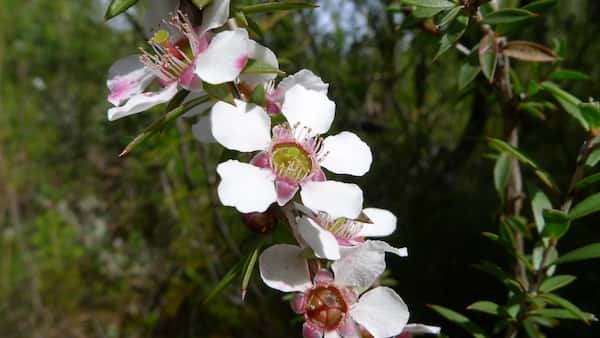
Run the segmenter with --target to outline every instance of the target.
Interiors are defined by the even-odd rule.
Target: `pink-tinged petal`
[[[362,228],[358,235],[364,237],[378,237],[387,236],[391,234],[395,231],[397,223],[397,219],[394,214],[387,210],[375,208],[367,208],[362,211],[373,223],[364,223]]]
[[[355,288],[351,287],[349,288],[341,288],[342,293],[344,298],[348,305],[349,306],[351,306],[357,302],[358,298],[358,294]]]
[[[317,170],[312,173],[310,177],[309,176],[310,181],[321,182],[322,182],[327,180],[325,174],[321,168],[318,168]]]
[[[190,66],[179,76],[179,84],[184,88],[191,91],[198,91],[202,89],[202,82],[199,77],[195,73],[194,66]]]
[[[363,197],[362,190],[356,185],[333,181],[315,182],[309,182],[303,183],[300,193],[304,204],[311,209],[325,212],[333,218],[345,217],[351,219],[357,218],[362,209]]]
[[[440,327],[424,325],[425,324],[410,323],[412,324],[408,324],[404,327],[403,334],[406,333],[413,334],[411,333],[418,334],[429,334],[438,335],[442,332]],[[410,337],[412,336],[407,336]]]
[[[288,203],[295,195],[299,188],[298,183],[288,180],[284,178],[278,178],[275,182],[276,187],[278,204],[282,206]]]
[[[340,252],[339,245],[334,235],[317,224],[311,219],[307,217],[302,217],[297,219],[298,227],[298,231],[302,237],[312,249],[316,257],[331,260],[335,260],[340,258]]]
[[[292,298],[291,302],[291,306],[293,311],[298,314],[303,314],[305,311],[305,301],[306,301],[305,297],[306,297],[304,293],[298,293]]]
[[[211,113],[212,134],[219,143],[229,149],[244,152],[249,152],[266,149],[269,145],[271,141],[271,119],[262,107],[252,104],[247,104],[245,101],[235,100],[236,106],[220,101],[214,104]]]
[[[394,338],[411,338],[413,337],[412,333],[405,331],[404,331],[399,335]]]
[[[203,9],[202,18],[202,23],[199,29],[200,35],[211,29],[217,28],[221,26],[226,22],[229,17],[230,0],[220,0],[218,1],[213,1],[207,6]]]
[[[323,337],[323,333],[319,330],[308,323],[306,321],[303,326],[302,332],[303,334],[303,338],[321,338]]]
[[[266,285],[283,292],[302,292],[312,287],[307,262],[303,255],[303,249],[297,246],[286,244],[276,244],[266,249],[259,257],[259,268],[261,277]]]
[[[407,307],[403,300],[392,289],[385,287],[378,287],[367,292],[361,296],[358,302],[350,311],[351,316],[357,323],[361,325],[375,338],[383,338],[392,337],[402,332],[409,318],[409,312]]]
[[[169,101],[174,97],[177,92],[177,83],[173,83],[157,92],[151,92],[138,94],[132,97],[122,106],[110,108],[107,113],[109,121],[113,121],[117,119],[147,110],[155,106]]]
[[[207,49],[196,56],[195,65],[195,73],[205,82],[212,84],[218,84],[233,81],[240,73],[247,62],[248,54],[248,34],[246,30],[238,28],[234,30],[221,32],[214,36]]]
[[[368,145],[359,138],[356,134],[349,132],[342,132],[336,135],[326,137],[323,142],[322,152],[328,154],[320,161],[320,165],[337,174],[348,174],[356,176],[361,176],[369,171],[372,161],[372,154]]]
[[[286,118],[290,125],[294,125],[298,123],[299,125],[310,129],[311,135],[322,134],[328,131],[333,121],[335,113],[335,103],[328,99],[326,95],[320,92],[307,89],[298,84],[286,91],[282,107],[282,113]]]
[[[340,336],[337,331],[328,331],[324,333],[324,338],[340,338]]]
[[[239,211],[243,213],[258,212],[264,212],[272,203],[276,201],[276,193],[273,182],[274,178],[271,171],[259,168],[247,163],[243,163],[235,160],[229,160],[222,163],[217,166],[217,172],[222,179],[218,186],[218,195],[223,205],[235,207]]]
[[[134,55],[119,60],[112,65],[108,74],[107,87],[111,90],[107,100],[114,105],[119,105],[121,104],[131,97],[140,93],[146,88],[155,77],[152,72],[141,63],[138,55]]]
[[[346,319],[342,324],[337,330],[340,335],[345,338],[361,338],[361,336],[360,331],[359,331],[357,326],[351,318],[346,318]]]
[[[370,287],[379,277],[384,271],[386,267],[385,258],[385,253],[390,252],[398,254],[406,254],[405,250],[393,248],[386,243],[381,241],[368,241],[355,247],[340,247],[341,258],[332,264],[336,284],[348,287],[355,287],[361,289]]]
[[[307,89],[317,91],[322,93],[326,95],[328,90],[328,84],[323,82],[321,78],[317,76],[311,71],[307,69],[302,69],[296,73],[285,78],[279,83],[278,88],[284,92],[298,84],[302,86]]]
[[[333,280],[333,275],[328,270],[324,269],[320,269],[315,275],[313,279],[315,285],[326,284],[332,283],[334,279]]]
[[[277,58],[273,52],[268,48],[263,46],[252,40],[249,40],[248,49],[248,58],[261,61],[277,69],[279,68],[279,64]],[[278,75],[274,73],[268,74],[240,74],[239,79],[253,89],[259,84],[263,84],[275,79]]]
[[[149,0],[148,8],[146,12],[146,16],[144,18],[144,32],[147,38],[151,38],[155,32],[162,29],[168,31],[172,37],[180,34],[175,28],[163,22],[166,19],[171,15],[176,12],[179,6],[179,0]]]
[[[192,127],[192,131],[195,138],[202,143],[217,143],[216,139],[212,136],[210,117],[208,116],[204,116],[197,121]]]
[[[271,167],[270,154],[264,150],[253,157],[250,163],[260,168],[264,168],[267,169]]]

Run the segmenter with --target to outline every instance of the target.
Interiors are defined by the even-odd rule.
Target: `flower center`
[[[319,328],[326,330],[331,330],[339,327],[345,318],[348,308],[347,304],[340,291],[340,290],[333,286],[321,286],[312,290],[306,304],[306,319]]]
[[[165,30],[158,30],[148,42],[152,50],[151,52],[141,49],[142,53],[139,60],[147,67],[161,80],[165,82],[170,82],[179,78],[183,73],[193,62],[193,54],[198,48],[199,39],[194,31],[190,22],[185,14],[179,12],[166,23],[175,28],[185,36],[181,43],[173,43],[169,40],[170,34]]]
[[[312,170],[312,160],[308,153],[300,146],[294,143],[287,143],[283,144],[280,144],[274,147],[271,155],[273,168],[276,174],[283,177],[291,179],[294,181],[299,181],[306,177]]]
[[[363,224],[343,217],[333,220],[324,213],[319,213],[319,217],[318,222],[322,227],[330,232],[335,235],[338,239],[349,240],[353,239],[359,234],[363,227]]]

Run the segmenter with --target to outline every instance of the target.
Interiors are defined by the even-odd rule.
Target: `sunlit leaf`
[[[581,247],[565,254],[560,256],[558,259],[554,260],[551,264],[560,264],[590,259],[600,258],[600,243],[594,243],[583,247]]]
[[[108,20],[124,12],[129,8],[137,3],[138,0],[112,0],[110,3],[104,16],[105,20]]]
[[[521,60],[535,62],[554,62],[558,60],[558,58],[554,51],[542,45],[535,43],[527,41],[508,41],[502,51],[504,55]]]
[[[546,195],[541,190],[537,189],[532,193],[531,206],[538,233],[542,233],[546,223],[543,216],[543,210],[552,208],[552,204]]]
[[[272,66],[272,65],[265,62],[265,61],[253,59],[249,59],[245,67],[242,72],[244,74],[277,74],[284,75],[285,73],[277,68]]]
[[[497,46],[495,36],[491,31],[483,37],[480,42],[478,52],[479,58],[479,62],[484,75],[491,82],[493,81],[497,64]]]
[[[589,196],[582,201],[575,205],[571,211],[570,210],[569,216],[573,219],[581,218],[595,212],[600,211],[600,193],[596,193],[590,196]]]
[[[499,315],[500,310],[500,306],[497,304],[490,301],[478,301],[468,306],[467,309],[470,310],[481,312],[493,315]]]
[[[558,275],[546,279],[539,287],[540,292],[551,292],[558,289],[568,285],[573,282],[576,278],[575,276],[567,275]]]

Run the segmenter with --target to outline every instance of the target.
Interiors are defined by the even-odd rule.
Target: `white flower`
[[[396,228],[397,218],[388,210],[373,208],[367,208],[363,210],[363,214],[367,216],[371,222],[350,219],[342,217],[335,219],[323,212],[318,213],[315,217],[303,216],[297,218],[297,228],[298,232],[304,241],[311,247],[318,258],[323,258],[333,260],[338,259],[340,255],[340,247],[361,245],[365,241],[365,237],[380,237],[387,236],[393,233]]]
[[[243,152],[261,151],[252,159],[251,164],[232,160],[219,164],[217,170],[222,179],[218,191],[223,204],[236,207],[240,212],[262,212],[272,203],[276,201],[281,205],[286,205],[301,187],[300,194],[304,204],[314,210],[325,211],[333,217],[356,218],[362,209],[362,191],[357,185],[325,180],[321,166],[335,173],[361,176],[369,170],[372,160],[370,148],[356,134],[344,132],[322,139],[318,135],[328,131],[334,116],[335,104],[323,93],[307,89],[300,85],[295,85],[286,92],[282,110],[287,122],[274,127],[271,135],[271,119],[262,107],[237,100],[235,106],[220,101],[214,105],[211,112],[211,126],[213,137],[226,148]]]
[[[262,279],[269,286],[284,292],[298,292],[292,302],[292,308],[298,313],[303,315],[305,320],[303,331],[304,337],[340,337],[353,338],[359,336],[359,328],[363,326],[373,338],[385,338],[400,334],[408,321],[409,313],[404,301],[391,289],[386,287],[377,287],[365,292],[376,280],[385,269],[385,252],[390,248],[397,251],[383,242],[368,244],[363,245],[354,250],[343,252],[341,259],[332,263],[333,277],[328,271],[320,270],[311,281],[307,263],[303,256],[303,251],[300,247],[284,244],[275,245],[265,250],[259,258],[259,266]]]
[[[416,334],[418,335],[422,334],[426,334],[439,335],[441,331],[441,327],[430,326],[422,324],[418,324],[410,323],[412,324],[407,324],[401,334],[394,338],[412,338]]]

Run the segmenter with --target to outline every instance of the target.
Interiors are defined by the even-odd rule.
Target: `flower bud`
[[[276,226],[277,220],[272,207],[270,207],[267,211],[263,212],[256,212],[241,214],[241,218],[243,222],[250,230],[254,232],[263,234],[269,232]]]

